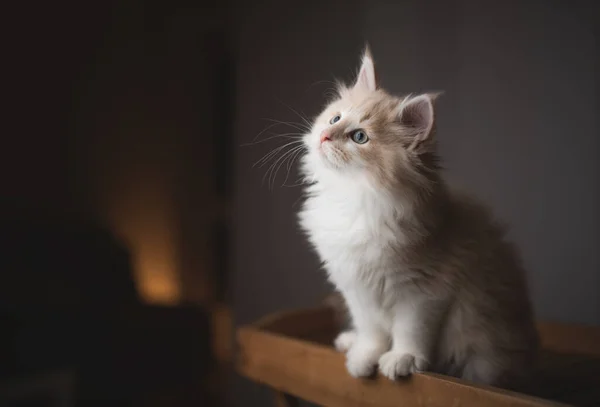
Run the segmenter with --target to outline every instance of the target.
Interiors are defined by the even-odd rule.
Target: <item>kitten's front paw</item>
[[[426,370],[428,366],[428,362],[424,359],[405,352],[393,351],[394,350],[384,353],[379,360],[379,369],[381,373],[393,381],[399,377],[404,377],[416,372],[420,372]]]
[[[334,342],[334,345],[337,351],[345,353],[353,346],[357,335],[355,331],[344,331],[338,335]]]
[[[370,346],[356,342],[347,353],[346,364],[347,369],[351,376],[358,378],[371,376],[375,371],[378,359],[384,351],[381,347],[376,345]]]

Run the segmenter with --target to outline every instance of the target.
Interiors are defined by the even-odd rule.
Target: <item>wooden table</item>
[[[237,333],[238,354],[236,360],[237,371],[244,376],[273,389],[277,406],[294,406],[298,397],[321,405],[336,407],[389,407],[393,406],[470,407],[543,407],[567,405],[600,406],[600,328],[552,323],[539,323],[539,329],[544,350],[543,362],[536,381],[529,394],[516,393],[496,388],[476,385],[457,379],[430,373],[416,374],[408,379],[394,382],[380,375],[373,379],[354,379],[346,372],[343,355],[335,351],[330,345],[338,330],[332,310],[326,307],[284,312],[269,316],[251,325],[240,328]]]

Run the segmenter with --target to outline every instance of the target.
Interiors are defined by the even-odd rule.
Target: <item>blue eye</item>
[[[360,144],[365,144],[369,139],[365,132],[361,130],[356,130],[351,136],[352,139],[355,143]]]
[[[331,117],[330,124],[334,124],[340,120],[341,118],[341,116],[339,115],[337,115],[332,118]]]

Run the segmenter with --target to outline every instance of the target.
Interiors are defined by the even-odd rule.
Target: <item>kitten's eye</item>
[[[331,117],[330,124],[334,124],[340,120],[341,118],[341,116],[339,115],[337,115],[332,118]]]
[[[360,144],[365,144],[369,139],[365,132],[361,130],[356,130],[351,136],[352,139],[355,143]]]

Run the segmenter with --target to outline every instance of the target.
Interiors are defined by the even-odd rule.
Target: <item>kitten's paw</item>
[[[356,342],[350,349],[347,354],[346,361],[346,367],[351,376],[358,378],[371,376],[375,371],[378,359],[384,351],[378,345],[370,346]]]
[[[350,349],[351,350],[347,353],[346,366],[348,371],[350,375],[356,378],[367,377],[371,376],[375,371],[377,360],[370,355]]]
[[[346,353],[353,345],[356,339],[357,335],[355,331],[344,331],[338,335],[334,342],[335,349],[341,352]]]
[[[393,381],[399,377],[404,377],[416,372],[420,372],[426,370],[428,366],[428,364],[426,360],[408,353],[391,350],[382,355],[379,360],[379,369],[381,373]]]

